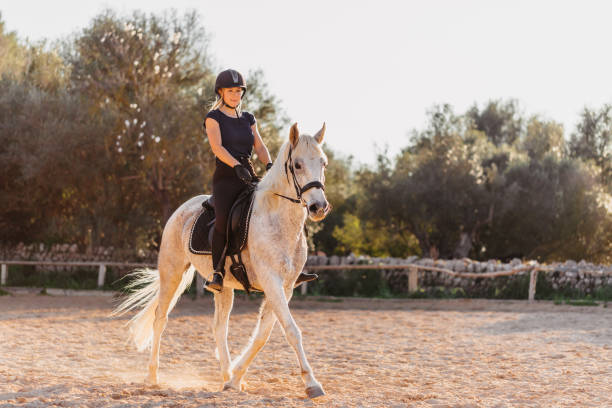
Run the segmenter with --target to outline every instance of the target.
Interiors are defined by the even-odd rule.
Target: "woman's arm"
[[[257,127],[257,123],[254,123],[251,127],[254,138],[254,149],[260,161],[265,165],[272,162],[269,152],[262,139],[258,131]]]
[[[205,121],[206,132],[208,137],[211,148],[215,156],[230,167],[234,167],[235,165],[240,164],[222,145],[221,133],[219,125],[217,121],[209,117]]]

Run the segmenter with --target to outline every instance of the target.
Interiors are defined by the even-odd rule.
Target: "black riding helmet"
[[[219,90],[222,88],[226,88],[239,87],[243,90],[243,96],[246,91],[246,83],[242,75],[238,71],[231,69],[227,69],[218,74],[215,84],[215,93],[220,96]]]

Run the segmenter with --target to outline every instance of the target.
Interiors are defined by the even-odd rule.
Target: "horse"
[[[295,282],[304,267],[307,257],[307,243],[304,228],[307,217],[316,222],[324,219],[331,207],[324,194],[325,168],[329,162],[322,148],[326,124],[313,136],[300,134],[296,123],[294,123],[271,168],[256,186],[246,246],[243,250],[243,259],[249,281],[254,288],[263,291],[264,297],[253,333],[245,348],[235,360],[231,360],[227,342],[228,324],[234,298],[234,289],[243,289],[242,285],[226,270],[222,291],[214,294],[214,310],[213,329],[223,382],[222,390],[245,391],[244,377],[250,364],[266,343],[277,320],[283,328],[286,339],[296,353],[307,397],[312,399],[325,395],[322,385],[317,380],[307,359],[302,342],[302,334],[291,313],[288,304],[292,296]],[[132,290],[112,314],[119,315],[135,309],[141,309],[129,321],[130,336],[140,352],[150,347],[150,357],[146,382],[157,385],[161,336],[167,324],[169,314],[182,294],[192,282],[196,271],[205,279],[210,280],[213,272],[211,255],[198,255],[191,253],[188,246],[191,228],[209,195],[198,195],[183,203],[171,216],[164,227],[158,258],[158,269],[141,269],[131,273],[133,279],[127,288]]]

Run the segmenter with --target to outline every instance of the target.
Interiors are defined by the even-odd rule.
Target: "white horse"
[[[226,270],[223,289],[214,295],[215,310],[213,326],[224,385],[223,389],[245,390],[243,378],[250,364],[267,341],[277,319],[281,324],[288,342],[296,353],[308,397],[315,398],[324,395],[323,387],[316,379],[303,349],[301,332],[292,316],[288,305],[297,278],[303,269],[307,258],[307,244],[303,228],[307,217],[315,221],[323,220],[330,208],[323,191],[324,175],[327,158],[321,147],[325,131],[325,123],[315,136],[299,135],[296,122],[291,128],[288,142],[284,143],[273,166],[258,184],[255,194],[246,247],[243,251],[243,259],[251,286],[262,290],[265,296],[252,337],[239,357],[231,361],[227,340],[229,316],[233,305],[234,289],[242,289],[242,285]],[[113,313],[119,315],[136,308],[142,308],[129,322],[131,336],[140,352],[151,346],[151,351],[147,382],[156,385],[158,377],[160,339],[168,320],[168,315],[181,295],[192,281],[196,270],[209,281],[213,272],[211,255],[195,255],[189,251],[190,230],[208,195],[199,195],[182,204],[170,217],[164,229],[158,259],[159,271],[148,269],[137,271],[131,285],[134,290]]]

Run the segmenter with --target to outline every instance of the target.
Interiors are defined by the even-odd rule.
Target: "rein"
[[[289,149],[289,153],[287,159],[284,164],[285,170],[287,177],[288,183],[292,183],[289,179],[289,170],[291,173],[294,187],[297,195],[297,199],[289,197],[277,193],[273,193],[276,195],[298,204],[302,203],[304,207],[306,204],[303,199],[302,196],[305,192],[312,188],[319,188],[325,191],[324,185],[319,181],[313,181],[308,183],[302,187],[297,180],[292,159],[292,146],[290,143]]]

